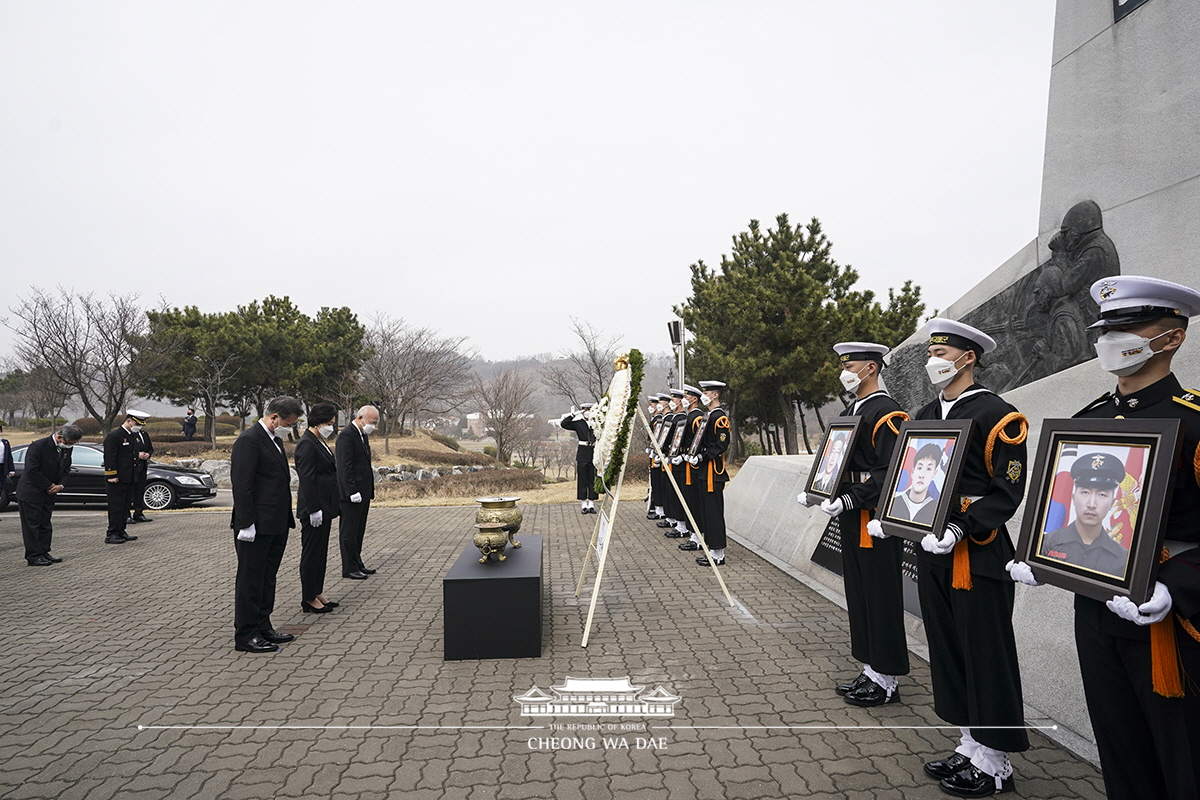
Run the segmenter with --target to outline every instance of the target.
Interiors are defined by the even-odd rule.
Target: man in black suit
[[[189,407],[182,423],[182,431],[185,441],[192,441],[196,431],[198,421],[193,409]]]
[[[336,462],[335,458],[325,441],[332,435],[338,410],[332,404],[320,403],[309,408],[306,433],[300,437],[294,453],[296,469],[299,481],[297,495],[297,516],[301,522],[302,548],[299,567],[302,591],[302,610],[306,613],[326,613],[338,604],[328,602],[322,592],[326,573],[329,537],[332,520],[340,514]]]
[[[71,449],[82,437],[82,430],[74,425],[66,425],[57,433],[32,443],[26,450],[23,473],[17,487],[17,500],[27,563],[31,566],[45,566],[62,561],[50,553],[52,533],[51,517],[56,496],[62,490],[71,466]]]
[[[134,411],[130,409],[122,425],[107,433],[103,445],[104,456],[103,461],[106,482],[108,509],[108,526],[105,543],[123,543],[137,538],[126,533],[127,520],[136,478],[135,465],[137,459],[137,435],[133,430],[140,425]]]
[[[235,588],[235,650],[249,652],[274,652],[279,643],[291,641],[295,636],[275,631],[269,619],[274,607],[277,572],[285,550],[289,531],[296,526],[291,507],[290,471],[282,439],[289,435],[302,410],[299,400],[281,395],[268,401],[263,417],[238,437],[231,453],[231,476],[233,503],[231,527],[236,533],[235,542],[238,564]]]
[[[144,412],[132,410],[128,412],[135,417],[136,424],[133,429],[135,435],[136,457],[134,464],[134,483],[130,500],[131,523],[149,522],[154,521],[145,515],[145,493],[147,482],[149,462],[154,451],[153,445],[145,428],[148,417]]]
[[[374,495],[374,474],[368,437],[377,427],[379,416],[376,406],[366,405],[360,409],[352,423],[344,428],[337,437],[335,452],[340,505],[339,539],[343,572],[343,577],[358,580],[365,579],[377,570],[365,567],[361,554],[370,502]]]
[[[7,439],[0,438],[0,481],[7,490],[8,483],[15,477],[15,467],[10,444]],[[0,426],[0,432],[2,432],[2,426]],[[13,487],[15,491],[15,484]]]

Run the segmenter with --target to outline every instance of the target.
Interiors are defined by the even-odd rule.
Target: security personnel
[[[949,757],[925,764],[925,773],[939,780],[942,791],[959,796],[978,797],[1013,790],[1014,780],[1008,753],[1028,750],[1029,740],[1024,725],[1022,693],[1012,617],[1015,590],[1004,568],[1015,552],[1005,526],[1023,500],[1028,422],[1014,407],[973,380],[978,359],[996,348],[993,338],[961,322],[935,318],[925,324],[929,339],[926,372],[940,394],[915,414],[917,420],[974,420],[959,481],[952,489],[954,496],[946,528],[923,538],[918,555],[918,591],[928,643],[936,714],[962,730],[960,744]]]
[[[695,518],[698,501],[697,492],[692,480],[692,466],[684,459],[690,452],[693,439],[703,424],[702,415],[697,406],[702,393],[697,387],[685,384],[680,397],[682,410],[675,429],[670,454],[670,469],[683,498],[677,500],[678,506],[675,527],[675,538],[688,538],[698,549],[694,533],[691,529],[687,511]]]
[[[820,504],[820,510],[839,521],[844,581],[853,657],[864,664],[860,675],[852,681],[835,685],[835,690],[849,704],[869,707],[899,701],[898,676],[909,673],[908,649],[904,625],[902,539],[886,536],[878,525],[868,526],[875,514],[901,424],[908,416],[894,399],[878,386],[884,358],[891,348],[871,342],[844,342],[833,345],[841,365],[840,381],[846,390],[855,394],[855,401],[842,412],[843,417],[861,416],[859,432],[849,459],[846,477],[832,498]]]
[[[595,403],[581,403],[581,411],[565,413],[560,420],[560,426],[565,429],[574,431],[578,438],[576,461],[577,485],[577,498],[581,503],[581,514],[593,514],[597,513],[593,502],[599,497],[595,488],[596,476],[596,469],[594,464],[595,434],[587,420]]]
[[[1041,555],[1120,578],[1124,576],[1128,558],[1128,550],[1115,540],[1103,524],[1108,517],[1114,502],[1117,488],[1126,476],[1125,467],[1119,458],[1109,453],[1092,452],[1079,456],[1073,463],[1070,470],[1073,483],[1072,501],[1075,517],[1071,523],[1044,536],[1039,551]]]
[[[679,496],[668,475],[672,469],[672,457],[678,442],[683,437],[683,426],[686,421],[687,415],[684,405],[684,393],[682,389],[670,389],[668,403],[669,413],[664,418],[665,433],[661,445],[665,460],[661,466],[662,474],[660,478],[663,491],[664,520],[658,522],[657,526],[664,529],[664,536],[671,538],[686,538],[686,534],[680,534],[677,529],[678,521],[686,518]]]
[[[140,445],[136,431],[145,419],[145,414],[130,408],[122,425],[109,432],[103,442],[103,462],[105,478],[107,482],[108,524],[105,543],[123,543],[139,538],[127,533],[126,526],[137,475],[136,466]]]
[[[700,381],[699,386],[703,393],[701,402],[707,409],[698,431],[694,437],[687,460],[692,469],[691,476],[695,489],[697,520],[713,563],[720,567],[725,564],[726,531],[723,492],[729,478],[726,470],[725,455],[729,445],[731,421],[719,402],[726,384],[720,381]],[[702,556],[695,559],[700,566],[711,566],[708,558]]]
[[[1095,736],[1107,795],[1111,798],[1141,797],[1171,800],[1200,797],[1200,693],[1195,682],[1200,676],[1200,562],[1200,518],[1200,391],[1184,389],[1170,368],[1173,357],[1185,341],[1189,318],[1200,313],[1200,292],[1172,282],[1140,276],[1115,276],[1101,279],[1091,286],[1091,295],[1100,307],[1100,319],[1090,327],[1102,331],[1095,345],[1100,368],[1117,375],[1116,390],[1102,396],[1074,415],[1081,418],[1177,419],[1183,422],[1182,454],[1174,469],[1172,498],[1163,525],[1168,560],[1160,564],[1151,600],[1139,606],[1121,595],[1104,603],[1078,594],[1075,600],[1075,635],[1086,701]],[[1017,562],[1010,570],[1015,580],[1036,584],[1027,564]]]
[[[148,465],[154,451],[153,445],[145,428],[149,416],[140,411],[131,410],[130,414],[134,417],[136,424],[133,430],[137,439],[137,458],[135,462],[135,478],[131,501],[131,510],[132,514],[129,523],[149,522],[154,521],[145,515],[146,506],[144,497],[147,483]]]

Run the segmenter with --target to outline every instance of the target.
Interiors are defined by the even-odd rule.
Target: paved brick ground
[[[275,625],[298,635],[276,655],[239,654],[232,649],[232,589],[235,560],[225,513],[175,513],[133,529],[142,539],[121,546],[103,545],[103,512],[58,511],[54,552],[67,561],[46,569],[25,567],[15,512],[0,513],[0,635],[5,667],[0,678],[0,796],[12,798],[473,798],[850,798],[943,797],[920,770],[923,761],[948,753],[954,740],[951,731],[880,726],[940,726],[932,711],[928,667],[920,661],[902,685],[904,703],[873,710],[850,708],[830,690],[834,679],[852,677],[844,611],[735,544],[724,572],[738,607],[726,607],[713,577],[645,521],[638,503],[622,506],[589,648],[579,647],[588,599],[573,596],[584,547],[595,517],[581,517],[573,506],[528,506],[523,530],[547,536],[543,658],[450,663],[442,660],[441,577],[472,535],[473,507],[373,510],[364,556],[380,573],[361,583],[342,579],[334,546],[326,594],[343,605],[330,615],[304,615],[299,610],[298,535],[287,549]],[[562,731],[506,729],[531,724],[511,698],[535,685],[545,690],[569,677],[626,677],[639,685],[660,685],[683,698],[673,719],[607,737],[629,746],[605,748],[597,735],[595,749],[530,747],[530,737],[564,736]],[[1102,783],[1096,769],[1035,733],[1033,750],[1016,758],[1018,796],[1028,798],[1101,798]],[[638,749],[638,741],[652,738],[666,747]],[[167,730],[142,728],[164,725],[218,726]]]

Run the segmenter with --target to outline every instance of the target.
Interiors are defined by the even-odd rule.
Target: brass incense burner
[[[487,563],[490,559],[490,555],[496,553],[498,561],[505,561],[504,551],[508,541],[508,537],[504,529],[505,525],[500,522],[476,523],[477,532],[472,541],[482,554],[479,563]]]
[[[476,522],[477,526],[490,523],[500,523],[503,529],[508,535],[508,542],[514,548],[520,548],[522,544],[515,540],[514,535],[519,531],[523,517],[521,510],[515,506],[520,497],[487,497],[475,499],[482,506],[476,513]]]

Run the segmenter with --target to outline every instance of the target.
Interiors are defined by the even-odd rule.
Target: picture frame
[[[827,425],[824,437],[818,449],[812,470],[807,481],[805,490],[808,495],[828,500],[835,496],[838,488],[845,478],[850,460],[861,426],[862,416],[836,417]]]
[[[1016,550],[1016,560],[1028,562],[1037,580],[1101,601],[1124,595],[1140,606],[1152,595],[1164,534],[1163,528],[1174,487],[1175,469],[1182,445],[1182,424],[1179,419],[1046,419],[1043,424]]]
[[[885,533],[919,543],[928,534],[942,535],[956,496],[954,490],[961,475],[968,443],[974,427],[973,419],[955,420],[909,420],[902,423],[879,501],[877,516]]]

